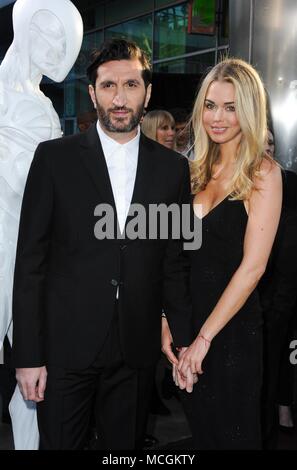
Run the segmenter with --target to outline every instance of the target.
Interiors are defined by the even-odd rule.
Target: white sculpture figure
[[[14,39],[0,66],[0,351],[7,333],[11,343],[12,294],[13,276],[20,209],[26,178],[36,147],[40,142],[61,136],[60,122],[51,102],[41,91],[39,87],[43,74],[57,83],[63,81],[72,67],[80,51],[83,34],[83,26],[80,14],[70,0],[17,0],[13,9],[13,19]],[[38,448],[38,433],[36,425],[36,413],[34,405],[23,400],[17,387],[10,406],[12,416],[15,448]]]

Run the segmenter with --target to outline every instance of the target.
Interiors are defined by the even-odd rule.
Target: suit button
[[[118,285],[118,281],[114,279],[111,280],[111,285],[113,285],[115,287],[119,286]]]

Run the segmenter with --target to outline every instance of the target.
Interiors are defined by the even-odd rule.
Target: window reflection
[[[117,25],[110,27],[105,30],[105,35],[106,39],[111,38],[121,37],[130,40],[135,41],[139,47],[141,47],[151,58],[152,52],[152,15],[147,15],[136,19]]]
[[[159,64],[155,64],[154,68],[154,72],[168,73],[183,74],[200,74],[205,73],[206,69],[214,65],[215,61],[215,53],[214,52],[210,53],[202,54],[196,56],[164,62]]]
[[[215,47],[216,43],[216,39],[215,36],[208,36],[197,34],[188,34],[188,3],[189,2],[157,12],[155,18],[155,30],[154,59],[157,60],[181,55],[203,49]]]
[[[90,62],[90,58],[93,51],[98,48],[103,41],[103,31],[92,33],[85,35],[83,41],[80,53],[76,62],[74,66],[74,73],[78,76],[85,76],[87,67]]]
[[[93,105],[89,96],[88,91],[88,85],[89,83],[87,78],[81,78],[76,80],[71,81],[65,84],[65,97],[64,104],[65,108],[64,112],[66,117],[77,117],[78,114],[85,112],[91,112],[93,109]]]

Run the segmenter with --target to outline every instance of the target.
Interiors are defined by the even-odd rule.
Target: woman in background
[[[149,138],[158,142],[166,147],[170,149],[175,149],[175,138],[176,134],[175,127],[175,122],[173,116],[168,112],[164,110],[154,110],[149,112],[145,115],[143,119],[141,128],[143,133]]]

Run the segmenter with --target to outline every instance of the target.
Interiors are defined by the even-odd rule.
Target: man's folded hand
[[[37,403],[44,400],[44,393],[46,386],[47,375],[46,366],[31,368],[20,368],[16,369],[16,378],[21,392],[24,400],[31,400]]]

